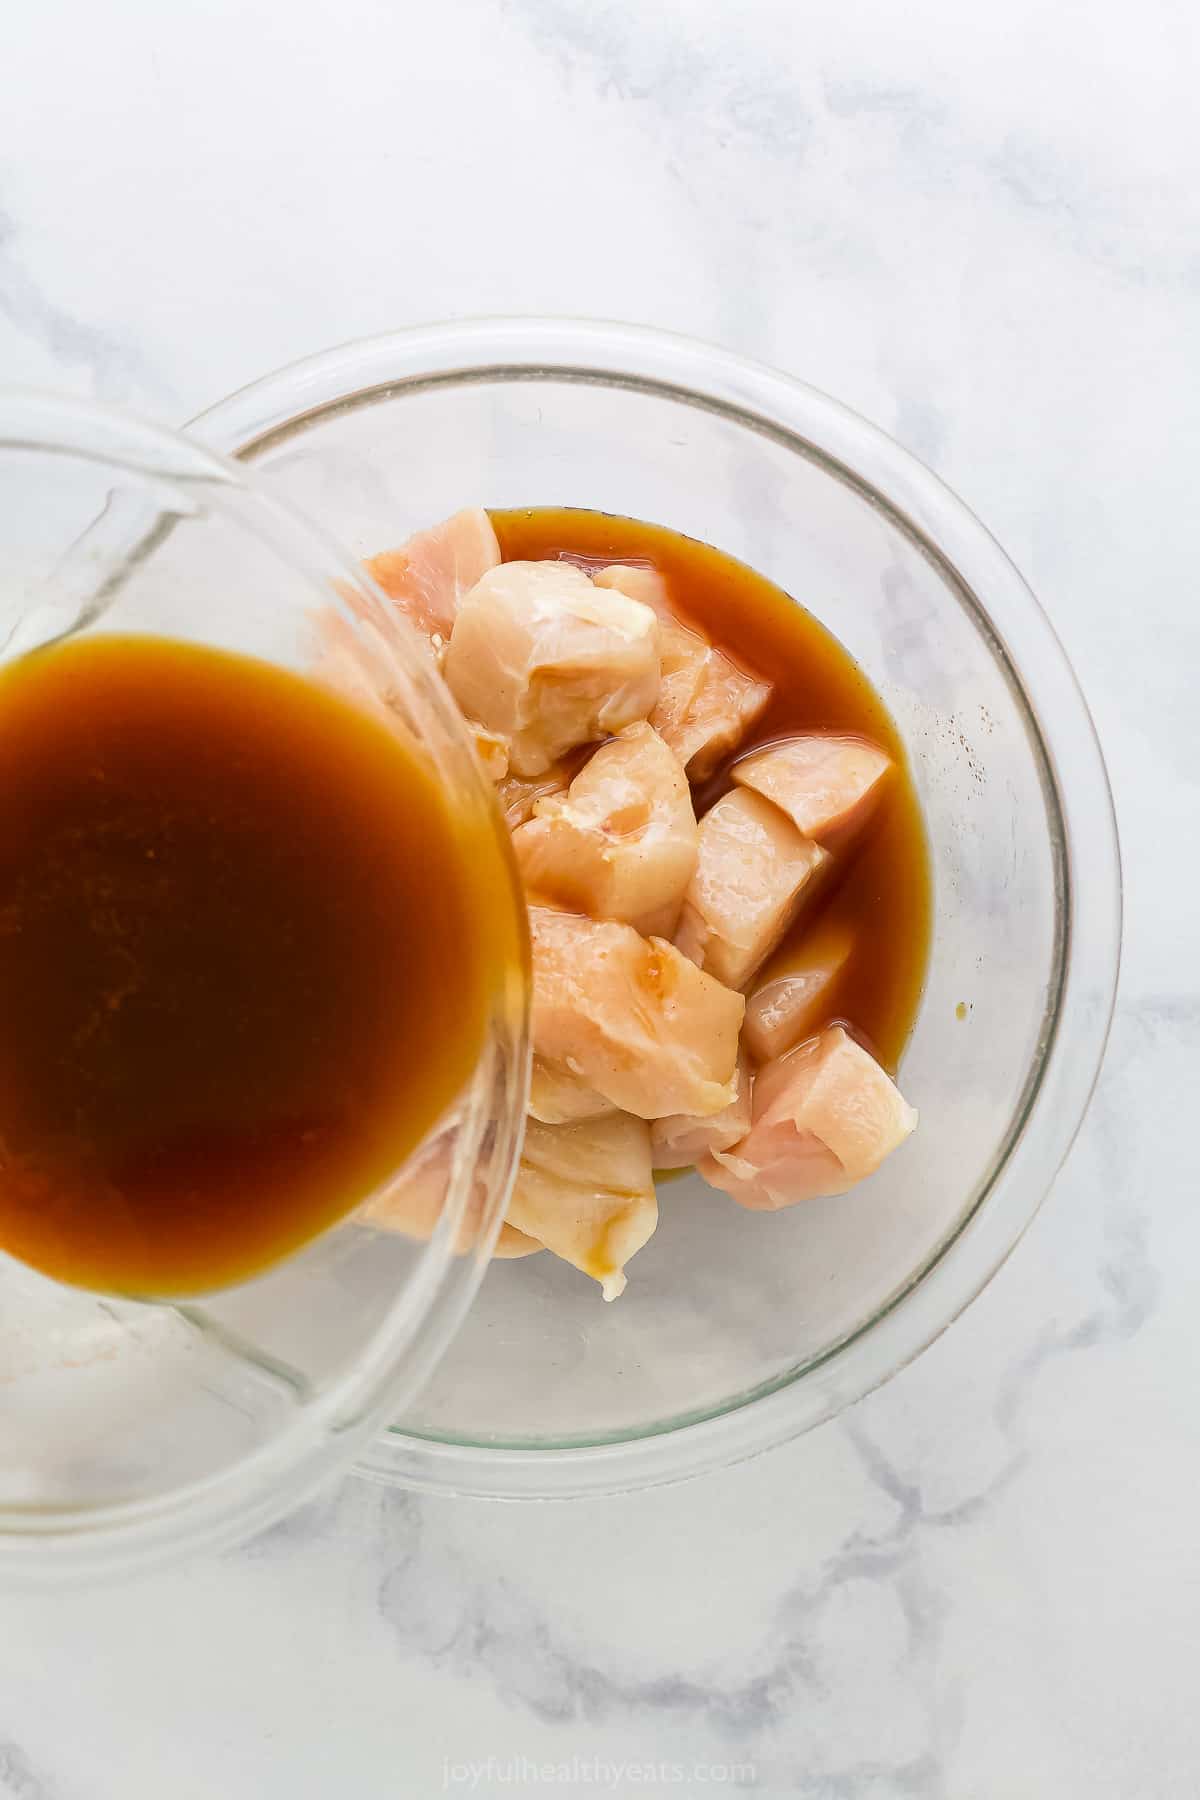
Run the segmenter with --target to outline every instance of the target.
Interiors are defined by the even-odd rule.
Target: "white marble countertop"
[[[448,1791],[702,1795],[717,1788],[838,1800],[1156,1800],[1197,1793],[1200,1741],[1195,1675],[1200,1603],[1200,1305],[1195,1116],[1200,1065],[1200,964],[1196,934],[1200,508],[1199,32],[1191,0],[869,4],[580,0],[176,0],[46,1],[11,9],[0,70],[0,377],[100,396],[175,422],[267,368],[332,342],[430,317],[489,311],[593,312],[692,331],[799,372],[864,412],[933,465],[988,522],[1031,580],[1071,652],[1095,711],[1114,775],[1128,877],[1126,973],[1110,1058],[1089,1123],[1038,1222],[986,1294],[914,1367],[840,1421],[755,1463],[669,1491],[538,1509],[427,1501],[352,1481],[253,1545],[116,1590],[5,1598],[0,1609],[0,1795],[6,1800],[383,1800]]]

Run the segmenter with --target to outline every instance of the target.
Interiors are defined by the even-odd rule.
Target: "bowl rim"
[[[376,1479],[436,1492],[503,1498],[556,1498],[627,1490],[676,1481],[762,1452],[819,1424],[896,1374],[948,1328],[997,1272],[1028,1228],[1079,1131],[1102,1065],[1116,995],[1121,943],[1121,864],[1112,794],[1094,723],[1063,646],[1027,584],[991,533],[937,475],[880,429],[815,386],[717,346],[640,325],[579,318],[485,317],[422,325],[346,343],[283,367],[237,391],[190,422],[189,433],[245,462],[329,412],[342,412],[436,386],[543,379],[628,387],[712,411],[817,463],[888,517],[935,566],[969,614],[1019,699],[1042,771],[1056,864],[1056,967],[1040,1039],[1004,1141],[966,1211],[889,1302],[820,1356],[701,1414],[655,1423],[638,1434],[554,1447],[458,1442],[392,1427],[369,1445],[356,1467]]]

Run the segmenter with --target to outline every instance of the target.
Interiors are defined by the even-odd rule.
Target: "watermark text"
[[[551,1793],[569,1787],[591,1788],[601,1792],[639,1786],[664,1788],[674,1786],[684,1789],[753,1788],[758,1775],[755,1763],[741,1761],[616,1760],[575,1755],[565,1760],[540,1759],[519,1755],[504,1757],[491,1756],[478,1760],[443,1758],[442,1790],[486,1793],[498,1787],[543,1789]]]

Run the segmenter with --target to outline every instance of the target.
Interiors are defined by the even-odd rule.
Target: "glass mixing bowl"
[[[254,655],[296,672],[331,679],[331,645],[338,684],[373,712],[381,707],[448,787],[459,810],[501,841],[502,886],[493,903],[512,919],[514,960],[498,983],[483,1051],[472,1079],[430,1143],[428,1205],[436,1223],[428,1242],[416,1242],[353,1215],[253,1281],[187,1303],[143,1304],[67,1288],[0,1254],[0,1576],[29,1579],[115,1570],[250,1533],[278,1517],[410,1404],[478,1288],[503,1213],[523,1120],[528,1055],[523,906],[497,811],[458,716],[416,641],[354,563],[270,496],[254,492],[243,470],[194,443],[103,410],[36,396],[0,395],[0,668],[63,637],[138,631]],[[372,1216],[414,1168],[416,1157],[370,1198]]]
[[[358,1467],[379,1477],[436,1490],[503,1496],[552,1496],[635,1487],[750,1454],[821,1421],[904,1365],[971,1301],[1020,1238],[1071,1143],[1095,1083],[1113,1001],[1120,937],[1120,871],[1109,784],[1088,714],[1061,647],[1019,575],[986,531],[932,474],[872,427],[814,389],[706,346],[620,325],[499,319],[429,327],[340,348],[267,377],[204,414],[192,431],[253,468],[262,483],[362,557],[463,506],[573,505],[635,515],[709,541],[769,576],[835,631],[883,696],[907,744],[925,813],[934,866],[935,922],[929,978],[900,1079],[922,1120],[914,1140],[860,1191],[773,1214],[749,1215],[692,1176],[663,1185],[659,1231],[631,1265],[626,1295],[606,1307],[586,1279],[546,1255],[493,1267],[434,1377],[365,1450]]]

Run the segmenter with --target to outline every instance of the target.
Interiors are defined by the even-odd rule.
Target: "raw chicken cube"
[[[448,1199],[457,1127],[450,1128],[425,1144],[387,1185],[373,1195],[355,1214],[358,1221],[383,1231],[396,1232],[419,1241],[427,1241],[437,1227]],[[475,1178],[456,1234],[454,1254],[463,1254],[475,1248],[481,1230],[486,1189],[482,1180]],[[503,1222],[492,1255],[503,1260],[530,1255],[544,1246]]]
[[[472,737],[477,755],[484,772],[488,779],[498,784],[506,778],[508,769],[508,750],[507,739],[467,719],[467,727]]]
[[[827,853],[799,833],[786,817],[759,795],[736,789],[719,799],[699,823],[699,861],[685,898],[675,941],[680,951],[730,988],[742,988],[777,945],[796,915],[814,876],[827,860]]]
[[[534,1254],[546,1248],[542,1243],[518,1229],[506,1220],[501,1226],[499,1236],[492,1254],[496,1260],[515,1260]]]
[[[771,684],[747,674],[718,649],[708,648],[696,694],[678,726],[663,732],[694,782],[706,779],[724,758],[732,752],[765,707],[772,691]]]
[[[423,1145],[403,1168],[361,1206],[355,1216],[359,1221],[383,1230],[395,1231],[419,1240],[426,1240],[432,1235],[446,1203],[453,1159],[454,1133],[450,1129]],[[459,1247],[467,1248],[477,1226],[484,1198],[482,1183],[475,1183],[462,1227],[465,1240]]]
[[[744,1053],[739,1053],[735,1077],[735,1095],[730,1104],[718,1113],[706,1118],[683,1114],[671,1115],[654,1121],[651,1126],[651,1141],[653,1162],[656,1169],[675,1169],[693,1165],[708,1151],[729,1149],[747,1134],[751,1124],[751,1072]]]
[[[652,1177],[649,1130],[644,1121],[617,1111],[602,1119],[558,1126],[528,1122],[521,1160],[507,1215],[508,1222],[602,1284],[604,1299],[614,1300],[625,1288],[624,1265],[648,1240],[657,1225],[657,1201]]]
[[[352,616],[328,605],[314,610],[310,616],[313,631],[310,679],[372,715],[390,731],[408,737],[401,710],[391,703],[396,685],[393,650],[359,594],[348,582],[339,588]]]
[[[650,722],[679,757],[693,782],[705,779],[737,745],[768,702],[772,685],[746,674],[698,632],[687,627],[672,613],[666,581],[657,572],[629,565],[613,565],[594,574],[595,584],[614,588],[652,607],[660,619],[660,659],[662,686]]]
[[[794,737],[753,753],[737,764],[732,771],[734,782],[757,791],[783,810],[802,833],[819,841],[862,824],[878,799],[884,778],[892,765],[889,757],[877,746],[862,738],[822,734]]]
[[[673,617],[669,602],[667,585],[663,576],[653,569],[632,565],[614,564],[596,571],[592,577],[596,586],[613,589],[651,608],[661,621],[671,621]]]
[[[602,1116],[615,1110],[613,1104],[587,1085],[564,1064],[554,1063],[541,1056],[533,1056],[527,1112],[536,1120],[550,1124],[572,1123],[584,1119]]]
[[[362,1223],[423,1241],[430,1239],[447,1205],[458,1126],[456,1122],[422,1145],[405,1165],[359,1208],[355,1216]],[[483,1181],[475,1179],[456,1236],[455,1253],[463,1253],[473,1247],[480,1231],[485,1193]]]
[[[510,562],[488,571],[461,602],[444,662],[443,675],[463,712],[509,739],[510,770],[523,778],[542,774],[571,747],[605,737],[650,714],[659,692],[658,622],[652,610],[612,590],[597,589],[579,568],[564,562]]]
[[[384,552],[368,560],[365,566],[376,582],[426,636],[446,640],[450,636],[460,600],[487,572],[501,564],[500,546],[488,515],[482,508],[466,508],[430,529],[413,534],[401,548]]]
[[[752,1126],[746,1137],[730,1149],[713,1151],[697,1165],[704,1178],[750,1209],[776,1209],[807,1199],[843,1193],[875,1170],[914,1130],[918,1116],[877,1061],[840,1026],[832,1026],[760,1071],[754,1082]]]
[[[578,765],[578,757],[568,757],[557,762],[542,774],[533,778],[527,778],[510,773],[498,783],[497,797],[510,832],[532,817],[536,802],[543,797],[565,794],[574,771]]]
[[[700,971],[664,939],[645,940],[628,925],[596,921],[534,905],[530,909],[533,974],[532,1035],[535,1054],[564,1065],[617,1106],[646,1120],[680,1112],[708,1116],[727,1106],[734,1098],[737,1043],[745,1000]]]
[[[851,953],[854,941],[852,930],[845,920],[823,920],[794,948],[786,945],[763,973],[762,979],[748,998],[742,1040],[756,1062],[763,1063],[780,1056],[803,1040],[830,1016],[829,1008],[834,986]]]
[[[533,819],[513,832],[513,846],[527,892],[564,908],[631,924],[642,934],[669,937],[675,928],[683,898],[697,861],[697,827],[688,783],[681,764],[650,725],[642,721],[630,726],[595,752],[572,782],[567,797],[535,800]]]
[[[689,722],[706,681],[712,652],[705,638],[677,623],[661,622],[660,627],[660,658],[661,682],[658,700],[649,721],[685,764],[689,754]]]

